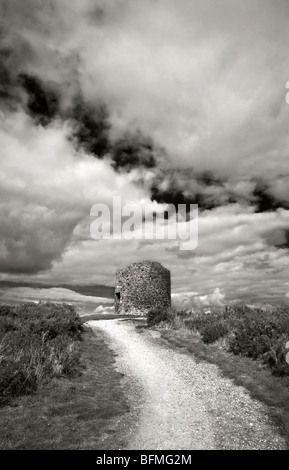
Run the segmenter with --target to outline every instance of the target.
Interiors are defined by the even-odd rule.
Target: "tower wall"
[[[144,261],[139,263],[134,263],[124,269],[120,269],[116,271],[115,293],[115,312],[121,314],[145,314],[151,307],[159,307],[167,310],[171,305],[171,278],[170,271],[157,262],[149,261]]]

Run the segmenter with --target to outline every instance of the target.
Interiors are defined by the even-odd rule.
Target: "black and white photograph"
[[[141,465],[194,465],[194,451],[288,450],[289,442],[289,0],[0,0],[0,451],[88,451],[94,467],[112,465],[123,468]]]

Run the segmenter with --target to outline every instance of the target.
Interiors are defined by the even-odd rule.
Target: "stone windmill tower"
[[[167,310],[171,305],[171,276],[170,271],[157,262],[147,260],[137,263],[133,263],[124,269],[120,269],[116,271],[115,286],[115,313],[124,314],[136,314],[145,315],[148,310],[153,307],[159,307]]]

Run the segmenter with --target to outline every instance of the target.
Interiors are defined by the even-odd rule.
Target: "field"
[[[31,303],[14,307],[2,305],[0,309],[0,420],[2,424],[0,430],[0,449],[93,449],[112,448],[117,442],[114,436],[121,416],[127,411],[127,405],[120,383],[121,375],[115,371],[113,355],[104,341],[101,334],[97,335],[83,325],[83,321],[70,305],[50,303],[37,304]]]
[[[28,303],[17,306],[0,305],[0,418],[2,425],[0,429],[0,449],[107,449],[124,448],[125,444],[120,428],[122,418],[128,411],[128,404],[121,383],[122,375],[116,371],[113,352],[109,349],[101,332],[85,327],[84,321],[103,318],[99,315],[80,318],[72,305],[49,303]],[[173,309],[166,312],[153,310],[147,316],[147,328],[156,328],[172,349],[180,349],[194,355],[197,360],[215,363],[225,376],[229,377],[237,384],[246,388],[252,396],[265,403],[289,442],[289,366],[286,361],[286,345],[289,340],[289,311],[285,308],[277,308],[270,311],[245,307],[227,307],[209,314],[180,311]],[[112,313],[105,318],[116,318]]]
[[[224,349],[234,354],[249,357],[253,359],[259,359],[271,369],[273,374],[282,376],[289,375],[289,365],[286,360],[286,355],[288,351],[286,345],[289,338],[289,308],[283,307],[276,308],[271,311],[243,306],[238,307],[225,307],[223,310],[205,314],[200,312],[198,313],[189,313],[172,309],[166,312],[152,310],[148,315],[148,324],[153,325],[159,323],[166,324],[172,329],[184,328],[190,330],[198,332],[202,340],[206,344],[211,344],[217,341],[222,345]]]

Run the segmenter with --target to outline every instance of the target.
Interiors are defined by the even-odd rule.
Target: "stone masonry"
[[[115,313],[122,314],[132,314],[145,315],[150,308],[155,307],[159,307],[167,310],[171,305],[171,278],[170,271],[157,262],[147,260],[142,262],[134,263],[125,268],[116,271],[115,286]]]

